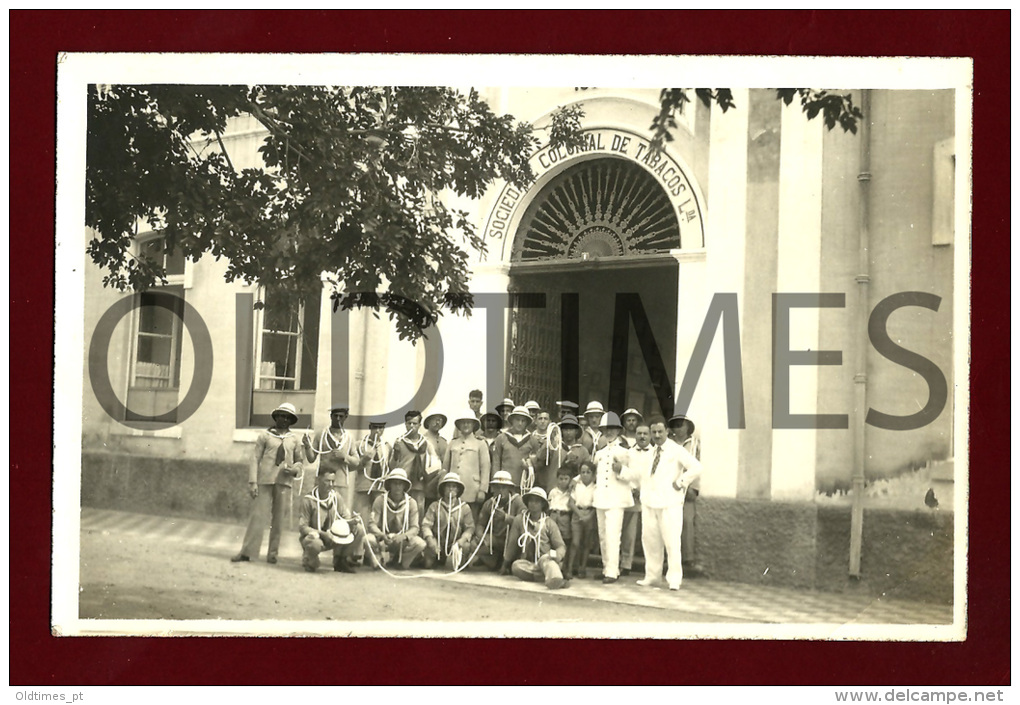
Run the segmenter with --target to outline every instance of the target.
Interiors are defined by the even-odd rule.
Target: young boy
[[[345,405],[337,405],[329,409],[330,425],[322,430],[318,437],[318,442],[313,442],[307,435],[302,438],[307,463],[312,463],[317,455],[319,459],[319,468],[327,467],[333,470],[335,474],[334,488],[343,498],[348,508],[353,507],[354,493],[354,478],[350,472],[357,470],[360,459],[356,451],[354,439],[343,427],[349,415],[349,408]]]
[[[289,428],[299,420],[295,408],[291,403],[283,403],[273,411],[271,415],[275,425],[259,434],[256,440],[253,461],[249,467],[248,491],[254,502],[240,552],[231,558],[231,562],[247,562],[259,555],[266,524],[269,523],[269,539],[266,562],[275,565],[287,509],[290,505],[293,480],[302,474],[304,452],[300,447],[298,438]]]
[[[518,406],[507,416],[511,427],[498,436],[493,447],[492,468],[494,473],[504,469],[510,473],[515,485],[519,486],[525,491],[535,485],[535,475],[534,464],[538,447],[538,442],[527,429],[531,417],[524,406]]]
[[[464,490],[464,484],[456,473],[451,472],[445,475],[438,485],[439,499],[428,508],[422,523],[422,535],[427,546],[424,553],[426,570],[445,565],[449,557],[451,570],[457,570],[463,562],[471,556],[470,550],[475,530],[475,526],[470,508],[460,498]]]
[[[606,442],[602,436],[600,427],[602,418],[605,414],[603,406],[599,401],[591,401],[586,408],[584,412],[584,429],[580,439],[585,448],[593,458],[597,451],[604,447]]]
[[[509,532],[502,571],[503,575],[511,572],[521,580],[536,582],[543,580],[549,589],[558,589],[567,586],[561,568],[566,548],[556,523],[547,516],[548,502],[545,491],[539,487],[534,487],[524,494],[526,510],[514,519]]]
[[[535,431],[537,427],[537,417],[540,410],[541,412],[541,405],[539,405],[537,401],[530,400],[525,403],[524,406],[531,418],[531,421],[528,425],[527,430],[531,432]]]
[[[574,467],[579,468],[583,462],[591,460],[591,455],[586,448],[579,440],[582,430],[577,418],[571,415],[566,415],[561,420],[559,426],[562,436],[562,442],[564,454],[563,463],[573,463]]]
[[[572,537],[569,568],[569,575],[582,578],[586,578],[586,568],[593,539],[597,531],[594,504],[594,466],[590,460],[583,460],[579,465],[577,480],[571,490],[569,506],[571,513],[571,533]]]
[[[483,394],[481,390],[476,389],[469,392],[468,401],[468,406],[474,414],[476,419],[480,419],[481,415],[481,410],[483,402]]]
[[[481,416],[480,423],[480,430],[476,432],[476,436],[487,444],[490,454],[490,460],[496,438],[499,436],[504,424],[502,417],[498,414],[493,412],[487,412]]]
[[[303,497],[299,519],[299,533],[303,554],[302,565],[307,572],[317,572],[320,563],[319,554],[327,550],[332,550],[334,572],[356,573],[355,565],[360,562],[363,551],[364,529],[360,524],[352,521],[352,514],[342,495],[334,488],[335,472],[331,467],[320,465],[316,487]]]
[[[571,526],[570,493],[570,487],[572,476],[572,467],[567,465],[557,469],[556,480],[556,486],[548,493],[549,515],[556,523],[565,544],[569,547],[572,535]],[[569,567],[570,553],[568,549],[563,565]],[[571,576],[568,571],[567,578]]]
[[[458,435],[449,442],[443,461],[444,474],[454,472],[459,476],[465,487],[462,498],[471,508],[473,517],[476,521],[478,513],[488,491],[490,475],[490,459],[487,444],[475,436],[480,424],[469,409],[454,420]]]
[[[412,410],[405,413],[405,432],[393,443],[389,464],[390,469],[402,468],[412,483],[409,492],[419,506],[420,517],[424,515],[425,507],[426,484],[429,476],[438,473],[441,468],[441,458],[437,458],[431,451],[431,446],[420,432],[422,416],[418,410]]]
[[[436,461],[436,465],[426,479],[425,488],[425,508],[433,501],[438,500],[438,481],[441,475],[442,463],[448,444],[447,440],[442,437],[439,432],[446,424],[448,420],[446,415],[437,411],[433,411],[425,416],[423,424],[425,430],[422,435],[426,438],[430,446],[430,450]]]
[[[360,458],[354,489],[354,512],[367,522],[368,518],[377,499],[383,495],[383,482],[389,471],[390,446],[381,438],[385,427],[385,421],[369,421],[369,434],[357,447]]]
[[[503,421],[503,426],[507,425],[508,417],[511,412],[516,408],[513,400],[509,398],[505,398],[502,402],[495,407],[495,410],[500,416]]]
[[[392,563],[407,570],[426,546],[425,542],[419,535],[419,521],[417,503],[406,493],[412,484],[402,469],[396,469],[389,473],[384,482],[385,494],[375,499],[369,520],[367,540],[372,558],[373,568],[378,569]]]
[[[565,455],[562,440],[562,435],[558,426],[552,424],[549,412],[543,409],[537,409],[534,429],[531,433],[537,444],[535,459],[536,484],[550,492],[556,485],[556,477]]]
[[[515,494],[515,487],[509,472],[501,471],[493,474],[490,484],[491,497],[482,505],[475,527],[477,532],[470,548],[472,553],[481,544],[477,551],[476,561],[490,570],[501,570],[509,527],[513,518],[523,510],[523,504],[519,494]]]

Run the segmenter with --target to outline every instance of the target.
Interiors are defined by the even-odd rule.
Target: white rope
[[[549,458],[550,450],[556,451],[558,455],[563,446],[562,441],[562,433],[557,423],[551,422],[545,434],[546,444],[546,465],[549,466]],[[553,440],[554,430],[558,438],[553,446]],[[561,463],[557,462],[557,466]]]
[[[409,528],[409,517],[410,503],[409,498],[406,494],[401,504],[394,507],[395,512],[403,508],[404,514],[400,533],[406,533]],[[384,532],[388,530],[389,525],[388,520],[388,510],[391,499],[386,495],[382,510],[382,523],[384,528]],[[399,548],[398,560],[402,560],[403,540]]]
[[[372,559],[377,566],[387,575],[393,578],[402,580],[423,578],[432,576],[426,573],[411,575],[397,575],[389,571],[373,550],[371,545],[366,536],[365,544]],[[477,545],[469,558],[446,575],[455,575],[466,569],[472,563],[483,543],[485,535],[490,532],[493,525],[494,512],[490,517],[489,521]],[[358,521],[364,525],[364,521],[359,515],[355,515]]]
[[[308,495],[316,502],[316,530],[323,530],[321,515],[321,508],[325,508],[328,511],[333,511],[335,516],[339,516],[339,512],[336,506],[337,495],[331,491],[327,499],[321,499],[318,495],[318,486]]]
[[[537,567],[539,561],[540,547],[540,536],[548,515],[543,513],[537,521],[531,519],[529,511],[525,510],[522,514],[522,523],[523,533],[518,539],[518,545],[521,549],[521,558],[525,557],[528,539],[534,540],[536,545],[535,552],[534,563]],[[536,530],[534,534],[529,533],[528,525],[532,523],[536,525]]]
[[[372,453],[371,464],[381,466],[381,474],[377,479],[370,476],[368,467],[362,468],[362,475],[371,482],[368,492],[378,491],[380,486],[383,485],[389,469],[388,462],[388,458],[384,455],[380,460],[378,457],[378,450],[382,441],[371,444]],[[364,456],[368,454],[369,445],[368,444],[369,437],[365,437],[359,445],[358,449],[359,455]]]
[[[320,436],[318,448],[313,447],[312,451],[318,455],[326,455],[340,450],[344,443],[349,440],[347,432],[342,427],[340,428],[341,434],[339,440],[334,436],[330,428],[326,427]],[[330,440],[336,445],[331,447]],[[328,450],[321,450],[325,446]]]

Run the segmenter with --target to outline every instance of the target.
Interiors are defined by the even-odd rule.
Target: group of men
[[[371,421],[368,434],[358,442],[343,426],[350,412],[344,405],[330,408],[330,424],[314,437],[289,431],[298,418],[293,405],[283,404],[273,412],[274,426],[258,435],[248,486],[255,503],[242,548],[231,560],[248,561],[258,556],[265,525],[270,527],[268,562],[275,563],[293,480],[303,472],[304,464],[318,462],[316,486],[302,498],[298,523],[305,570],[318,570],[320,552],[332,551],[334,570],[353,573],[364,560],[376,568],[408,569],[416,563],[462,570],[472,564],[546,583],[551,589],[565,586],[572,577],[585,577],[589,539],[597,526],[603,583],[612,583],[630,572],[639,523],[646,568],[642,586],[662,582],[664,554],[669,563],[665,579],[670,589],[679,589],[684,574],[702,574],[695,561],[695,517],[701,467],[694,422],[684,415],[646,420],[635,408],[618,415],[593,400],[580,415],[577,403],[560,401],[556,418],[534,401],[520,406],[506,398],[491,412],[483,413],[481,391],[469,393],[468,410],[453,419],[454,431],[448,440],[441,435],[449,420],[445,413],[407,411],[402,434],[391,442],[384,439],[385,422]]]

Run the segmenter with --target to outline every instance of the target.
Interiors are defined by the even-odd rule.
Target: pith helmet
[[[519,416],[524,418],[530,423],[533,419],[527,408],[524,406],[516,406],[513,410],[508,416],[508,420],[515,416]]]
[[[599,428],[623,428],[619,418],[615,412],[610,411],[604,414],[599,424]]]
[[[397,468],[392,470],[391,470],[384,480],[384,486],[388,487],[391,482],[396,481],[402,482],[408,486],[404,489],[410,488],[411,484],[412,484],[405,471],[401,468]]]
[[[484,426],[486,419],[494,419],[497,423],[497,428],[501,429],[504,424],[502,417],[498,413],[492,412],[487,412],[480,417],[480,421],[482,426]]]
[[[442,413],[437,411],[433,411],[424,417],[423,425],[427,428],[431,420],[439,417],[442,421],[440,428],[446,425],[448,419],[446,415]]]
[[[685,421],[689,423],[691,428],[691,433],[694,432],[695,425],[692,419],[685,415],[681,414],[678,414],[671,417],[668,422],[668,428],[674,428],[678,427]]]
[[[329,528],[329,533],[333,542],[340,545],[346,545],[352,543],[354,539],[349,523],[341,517],[337,517],[331,524]]]
[[[500,470],[493,475],[489,482],[490,485],[504,485],[512,487],[516,487],[511,475],[508,471]]]
[[[536,486],[524,493],[523,498],[526,501],[528,497],[537,497],[542,500],[544,509],[547,510],[549,506],[548,498],[546,492],[543,488]]]
[[[577,428],[580,429],[580,426],[578,420],[575,416],[569,414],[563,416],[558,425],[561,429],[565,427]]]
[[[271,415],[274,419],[279,414],[288,415],[292,420],[292,424],[298,422],[298,417],[295,406],[290,403],[282,403],[277,408],[272,411]]]
[[[441,480],[437,487],[441,497],[443,492],[443,486],[447,484],[456,484],[459,488],[457,495],[459,497],[464,493],[465,486],[458,473],[454,472],[448,472]]]
[[[473,411],[469,410],[468,411],[461,413],[454,421],[456,425],[463,421],[468,421],[472,423],[473,427],[473,432],[478,431],[480,427],[480,421],[475,416]]]

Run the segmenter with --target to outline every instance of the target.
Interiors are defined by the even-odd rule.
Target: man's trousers
[[[633,559],[637,542],[641,513],[641,508],[638,506],[633,508],[629,508],[624,511],[621,540],[620,563],[620,568],[630,571],[633,564]]]
[[[426,549],[426,542],[419,536],[412,536],[399,543],[391,543],[388,549],[388,555],[384,555],[384,550],[380,542],[375,535],[369,534],[366,540],[371,550],[372,561],[375,566],[380,563],[388,564],[398,560],[403,568],[409,568],[414,560]]]
[[[621,540],[624,517],[624,508],[614,508],[612,509],[597,509],[598,530],[600,550],[603,566],[603,576],[611,578],[619,578],[619,571]]]
[[[676,506],[661,508],[642,507],[642,544],[645,562],[645,580],[656,581],[662,577],[664,550],[668,560],[668,570],[666,578],[670,588],[679,588],[682,582],[683,574],[681,555],[681,534],[683,526],[683,503]]]
[[[355,539],[349,544],[343,545],[335,543],[329,539],[323,540],[318,534],[307,534],[301,537],[300,541],[303,551],[302,565],[309,571],[314,571],[318,569],[320,564],[319,554],[327,550],[333,550],[333,567],[337,568],[342,560],[347,559],[353,560],[360,558],[363,548],[364,532],[360,525],[355,525],[351,527]]]
[[[533,560],[519,559],[512,564],[511,569],[513,575],[522,580],[533,582],[544,582],[548,588],[555,589],[563,586],[564,580],[559,562],[547,555],[540,557],[537,566]]]
[[[244,537],[240,553],[251,559],[257,559],[260,553],[265,528],[269,523],[269,538],[267,559],[275,559],[278,553],[288,507],[291,501],[292,491],[290,486],[279,484],[258,484],[259,495],[253,500],[252,511]]]

